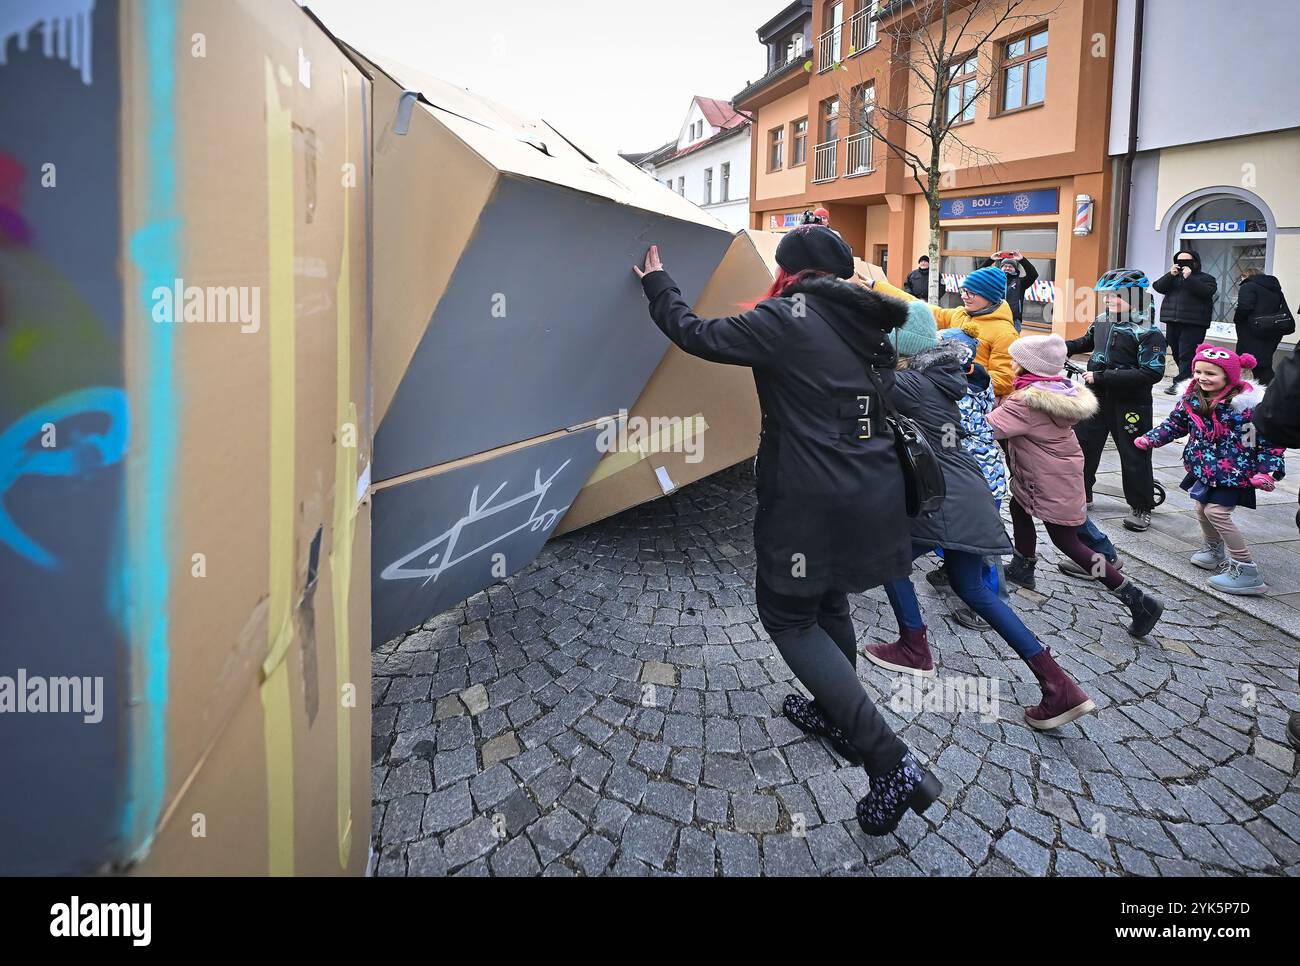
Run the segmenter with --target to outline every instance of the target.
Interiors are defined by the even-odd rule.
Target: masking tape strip
[[[708,424],[701,413],[688,417],[655,417],[668,422],[657,431],[647,435],[637,434],[636,445],[608,453],[600,462],[584,485],[584,489],[635,464],[653,454],[680,450],[685,443],[699,437],[708,429]],[[608,432],[619,432],[618,423],[612,423],[603,430],[599,439],[605,439]]]
[[[341,690],[350,682],[350,583],[358,483],[357,474],[357,408],[351,397],[350,193],[345,187],[342,198],[343,220],[341,253],[336,291],[337,320],[336,335],[336,437],[333,523],[329,556],[334,623],[336,679],[337,748],[336,763],[336,804],[339,869],[346,871],[351,847],[352,808],[351,803],[351,718],[356,704],[344,705]],[[350,131],[348,77],[346,71],[343,76],[344,125],[345,139]],[[351,438],[354,446],[347,446],[349,435],[343,431],[346,424],[352,427]]]
[[[268,655],[263,667],[264,680],[261,686],[268,807],[268,872],[273,875],[293,875],[294,869],[293,743],[288,662],[284,660],[293,638],[292,601],[294,566],[295,481],[295,314],[293,266],[293,194],[291,112],[281,106],[275,71],[269,58],[265,59],[267,159],[267,202],[270,369],[270,429]]]

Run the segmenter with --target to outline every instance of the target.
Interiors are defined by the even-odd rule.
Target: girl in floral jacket
[[[1185,436],[1189,437],[1183,455],[1187,475],[1181,485],[1192,496],[1206,545],[1191,557],[1191,563],[1206,570],[1220,570],[1208,582],[1217,589],[1232,594],[1263,594],[1267,589],[1244,539],[1230,517],[1237,506],[1256,508],[1255,488],[1270,491],[1284,474],[1283,450],[1258,437],[1253,424],[1254,408],[1263,398],[1263,392],[1241,378],[1241,369],[1254,367],[1256,361],[1250,353],[1240,354],[1205,342],[1196,348],[1192,379],[1180,388],[1180,399],[1166,421],[1135,441],[1140,450],[1163,446]]]

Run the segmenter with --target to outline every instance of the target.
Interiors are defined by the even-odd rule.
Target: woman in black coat
[[[984,559],[1011,554],[1012,549],[987,480],[976,461],[961,445],[962,423],[958,403],[967,393],[967,348],[952,342],[945,342],[912,355],[897,374],[893,399],[900,412],[914,420],[936,448],[945,479],[946,495],[938,510],[913,522],[911,536],[914,556],[919,557],[941,547],[952,590],[1028,663],[1042,688],[1042,702],[1025,710],[1026,723],[1039,730],[1055,729],[1094,709],[1094,703],[1065,672],[1011,608],[983,580]],[[902,578],[884,585],[900,629],[898,641],[867,647],[866,657],[887,670],[931,676],[935,673],[919,603],[909,578]]]
[[[1245,269],[1239,289],[1238,301],[1234,316],[1238,337],[1235,351],[1240,355],[1247,352],[1255,356],[1257,363],[1253,371],[1255,381],[1263,387],[1273,379],[1273,359],[1283,336],[1281,330],[1274,334],[1260,333],[1254,327],[1254,320],[1281,311],[1285,301],[1278,279],[1255,268]]]
[[[856,674],[857,643],[846,596],[907,575],[912,563],[901,469],[878,393],[893,387],[895,355],[885,335],[907,317],[904,305],[850,281],[855,268],[849,245],[825,226],[805,225],[789,231],[777,247],[778,275],[768,296],[742,315],[706,320],[694,316],[652,246],[638,269],[655,324],[682,350],[710,361],[752,367],[763,420],[756,469],[758,503],[754,534],[757,563],[756,600],[759,616],[789,667],[813,696],[812,702],[790,694],[784,711],[798,726],[828,739],[848,760],[865,765],[872,789],[858,804],[858,820],[869,835],[891,832],[909,806],[919,813],[936,799],[942,787],[893,732],[867,694]]]

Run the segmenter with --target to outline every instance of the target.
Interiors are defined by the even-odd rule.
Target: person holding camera
[[[1217,290],[1217,282],[1214,277],[1202,271],[1199,253],[1189,248],[1182,248],[1175,255],[1172,270],[1154,281],[1152,288],[1164,297],[1160,307],[1160,322],[1165,325],[1167,343],[1178,367],[1175,377],[1164,391],[1166,395],[1176,395],[1178,383],[1191,379],[1193,359],[1198,346],[1205,342],[1208,328],[1212,320],[1214,300]]]
[[[988,258],[981,260],[977,268],[995,266],[1007,276],[1007,283],[1005,299],[1011,311],[1013,327],[1018,334],[1022,328],[1023,307],[1025,295],[1039,278],[1039,273],[1030,260],[1024,257],[1020,251],[996,251]]]

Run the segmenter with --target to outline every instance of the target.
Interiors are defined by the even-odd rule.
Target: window
[[[972,271],[994,251],[1018,251],[1033,264],[1039,274],[1039,283],[1048,284],[1054,281],[1057,255],[1057,230],[1055,226],[1018,226],[998,229],[990,228],[948,229],[943,230],[940,269],[944,275],[963,277]],[[1051,325],[1051,303],[1040,298],[1041,288],[1026,294],[1022,318],[1028,330]],[[959,291],[951,290],[940,301],[944,307],[960,305]]]
[[[950,122],[958,124],[974,121],[976,106],[978,55],[972,54],[950,66],[947,93],[947,115]]]
[[[712,203],[713,168],[705,168],[704,173],[703,204],[707,205]]]
[[[778,67],[787,64],[802,56],[803,52],[804,38],[802,31],[798,31],[787,38],[780,50],[778,61]]]
[[[851,93],[851,108],[850,127],[854,133],[869,129],[866,121],[875,106],[875,95],[874,82],[870,82],[854,87]]]
[[[719,201],[724,202],[729,200],[730,162],[724,162],[721,164],[720,183],[720,192]]]
[[[836,140],[839,136],[840,102],[838,95],[822,102],[822,108],[820,118],[821,126],[820,139],[821,143]]]
[[[806,164],[807,148],[808,121],[806,117],[792,122],[792,140],[791,163],[792,167]]]
[[[1000,95],[1000,112],[1008,112],[1044,104],[1047,55],[1048,30],[1046,26],[1040,26],[1006,41],[1001,46]]]
[[[684,195],[684,176],[679,176],[677,180],[677,191],[680,195]]]
[[[769,130],[769,158],[768,171],[778,171],[783,167],[784,159],[784,126]]]

